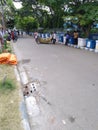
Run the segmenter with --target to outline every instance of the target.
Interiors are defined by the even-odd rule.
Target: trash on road
[[[73,116],[69,116],[69,121],[72,123],[74,123],[76,119],[77,118]]]
[[[62,120],[62,122],[65,126],[66,125],[66,121],[64,120]]]

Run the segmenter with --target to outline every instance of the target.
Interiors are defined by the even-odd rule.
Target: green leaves
[[[70,16],[68,17],[72,19],[70,21],[75,24],[79,25],[80,28],[84,34],[86,33],[88,35],[91,29],[94,22],[98,23],[98,2],[97,0],[91,1],[90,2],[86,0],[80,1],[82,0],[69,0],[69,3],[67,3],[68,5],[68,9],[70,9],[69,12],[65,12],[67,13],[65,14]],[[74,20],[76,17],[77,19],[76,21]],[[71,9],[71,13],[70,11]]]
[[[32,31],[34,29],[38,27],[38,23],[36,19],[30,16],[26,17],[23,17],[22,20],[19,16],[18,19],[17,23],[18,22],[17,26],[19,29],[19,27],[24,30],[28,31]]]

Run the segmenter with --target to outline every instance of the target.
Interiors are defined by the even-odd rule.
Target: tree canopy
[[[13,28],[14,26],[14,20],[15,12],[15,8],[13,2],[13,0],[6,0],[8,1],[4,0],[1,0],[0,3],[2,9],[1,12],[3,19],[2,17],[3,21],[1,23],[6,25],[2,25],[5,26],[8,28]],[[5,23],[2,23],[3,22]]]
[[[8,0],[7,3],[7,4],[10,9],[6,11],[5,12],[7,19],[8,17],[7,23],[10,23],[6,25],[10,25],[12,20],[13,25],[13,27],[15,23],[17,27],[19,27],[30,30],[28,25],[28,28],[27,29],[26,23],[31,26],[32,30],[34,28],[42,27],[43,28],[63,28],[64,22],[65,24],[65,25],[72,26],[73,26],[74,30],[77,26],[78,28],[78,29],[87,35],[88,35],[94,24],[98,23],[98,0]],[[18,2],[22,2],[22,8],[20,9],[15,9],[15,7],[13,5],[13,1]],[[6,0],[2,0],[3,4],[5,1]],[[24,23],[23,20],[26,22],[24,27]],[[30,20],[32,17],[32,21],[31,23]],[[70,23],[68,24],[65,23]],[[28,22],[26,21],[28,20]],[[27,17],[27,20],[26,19]],[[32,23],[32,26],[31,24]],[[67,29],[67,26],[66,27]]]
[[[79,29],[84,33],[85,33],[86,36],[88,36],[90,31],[92,28],[94,23],[98,23],[98,1],[96,0],[81,0],[83,1],[79,0],[71,0],[69,5],[68,6],[68,10],[66,10],[66,16],[64,18],[66,22],[69,21],[74,24],[77,24]]]

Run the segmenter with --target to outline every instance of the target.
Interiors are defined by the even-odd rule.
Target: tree
[[[21,17],[23,18],[19,17],[15,18],[17,19],[17,25],[16,23],[17,28],[23,29],[24,30],[29,33],[31,31],[34,29],[36,29],[38,27],[38,23],[37,20],[30,16],[26,17]]]
[[[64,14],[64,1],[66,0],[20,0],[22,3],[24,9],[26,9],[25,11],[30,14],[31,11],[32,15],[32,16],[38,20],[39,24],[41,27],[50,28],[56,28],[63,27],[63,23],[64,21],[62,17]]]
[[[77,24],[79,29],[84,33],[87,38],[89,34],[92,27],[93,27],[93,23],[98,22],[98,4],[97,0],[81,0],[83,1],[79,0],[70,0],[69,4],[68,2],[68,8],[67,6],[68,10],[66,12],[65,21],[69,19],[68,18],[71,20],[68,20],[74,24]]]
[[[1,0],[0,3],[1,1],[2,13],[3,21],[2,22],[3,26],[6,26],[6,28],[13,28],[14,26],[14,20],[15,8],[13,4],[13,2],[14,1],[10,0],[5,1],[7,0]]]
[[[64,15],[64,1],[66,0],[39,0],[39,2],[43,5],[48,7],[49,9],[49,13],[48,11],[50,18],[49,16],[50,20],[49,19],[50,22],[50,26],[48,27],[53,28],[58,28],[63,27],[63,23],[64,21],[62,16]]]

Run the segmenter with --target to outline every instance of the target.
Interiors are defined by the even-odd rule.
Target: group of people
[[[71,38],[73,38],[74,45],[77,45],[78,43],[78,39],[79,35],[78,31],[74,31],[72,35],[68,30],[66,34],[65,32],[66,41],[65,39],[65,45],[69,45],[67,44],[69,43]]]
[[[78,30],[77,32],[76,30],[72,33],[68,31],[67,30],[67,34],[66,32],[64,36],[66,40],[65,41],[65,45],[69,45],[67,44],[69,43],[71,38],[73,38],[73,42],[75,42],[72,44],[77,45],[78,43],[78,39],[79,35]],[[52,32],[50,36],[51,40],[52,43],[55,44],[57,40],[56,32]],[[34,34],[35,41],[38,43],[39,34],[40,33],[36,32]]]
[[[4,30],[3,27],[0,27],[0,42],[2,47],[4,44],[4,42],[5,40],[10,41],[12,40],[15,41],[18,39],[19,32],[15,30],[9,30],[11,31],[7,30]]]
[[[56,32],[52,32],[51,37],[50,35],[51,39],[51,41],[54,45],[56,42],[56,38],[57,40],[56,36]],[[39,36],[38,32],[35,32],[34,35],[35,40],[38,44],[38,40]]]

